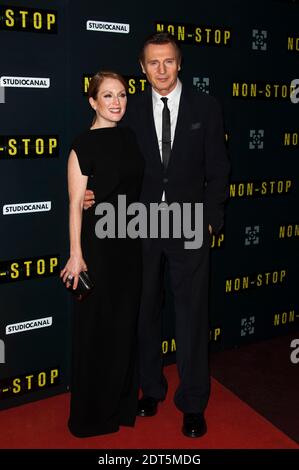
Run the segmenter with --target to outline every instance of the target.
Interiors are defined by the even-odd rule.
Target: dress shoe
[[[207,431],[207,427],[205,419],[203,413],[184,413],[182,431],[184,435],[188,437],[195,438],[203,436],[206,432]]]
[[[159,400],[156,399],[152,397],[142,397],[138,402],[138,406],[137,415],[143,417],[150,417],[156,415]]]

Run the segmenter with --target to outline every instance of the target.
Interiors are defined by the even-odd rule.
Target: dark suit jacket
[[[168,167],[164,169],[161,160],[155,128],[153,115],[151,87],[142,93],[129,98],[127,110],[124,121],[135,131],[139,145],[145,160],[145,170],[140,201],[146,204],[152,202],[160,202],[164,189],[168,204],[175,202],[204,202],[204,219],[213,227],[213,231],[217,233],[223,224],[223,207],[228,191],[228,180],[229,166],[224,141],[224,134],[220,109],[215,99],[206,94],[194,90],[187,90],[183,85],[181,97],[175,135]]]

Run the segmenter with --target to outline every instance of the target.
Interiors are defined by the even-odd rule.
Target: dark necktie
[[[161,99],[164,105],[164,107],[162,113],[162,160],[164,168],[165,169],[166,169],[169,161],[171,150],[171,134],[170,117],[170,113],[169,109],[167,105],[168,98],[165,97],[161,98]]]

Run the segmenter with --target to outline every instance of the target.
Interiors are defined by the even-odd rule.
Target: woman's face
[[[105,78],[99,88],[96,100],[92,98],[89,99],[91,105],[96,112],[97,116],[96,124],[106,127],[114,127],[118,121],[120,121],[125,112],[127,102],[126,91],[122,83],[118,79],[110,78]]]

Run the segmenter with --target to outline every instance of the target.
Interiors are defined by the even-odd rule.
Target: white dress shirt
[[[168,98],[167,105],[169,109],[170,113],[171,137],[171,146],[172,148],[174,138],[178,115],[179,106],[182,88],[182,85],[179,79],[177,79],[177,83],[175,88],[166,96],[164,96]],[[162,113],[164,106],[164,104],[161,99],[163,96],[158,93],[152,88],[152,93],[153,113],[156,132],[160,153],[161,160],[162,162]],[[163,191],[162,201],[165,201],[165,194]]]
[[[169,94],[164,97],[168,97],[167,105],[170,111],[171,137],[171,146],[172,148],[174,138],[180,100],[182,85],[178,78],[176,86]],[[164,106],[163,102],[160,100],[163,96],[159,94],[153,89],[152,90],[153,114],[160,153],[161,159],[162,161],[162,113]]]

